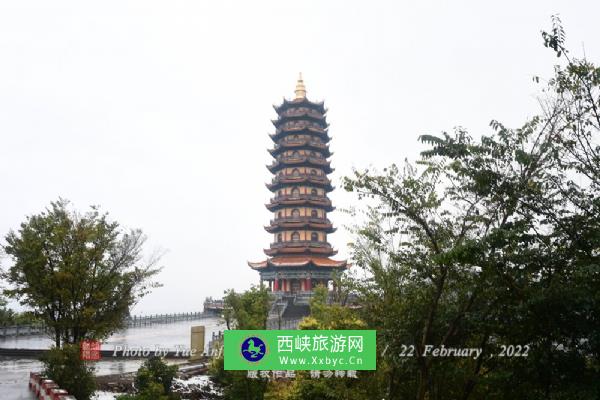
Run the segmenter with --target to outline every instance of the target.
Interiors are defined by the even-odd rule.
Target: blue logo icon
[[[241,349],[241,353],[244,358],[248,361],[253,362],[257,362],[261,360],[265,356],[266,352],[266,346],[263,340],[257,337],[249,337],[242,342]]]

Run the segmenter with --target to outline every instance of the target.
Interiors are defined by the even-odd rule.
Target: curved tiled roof
[[[348,265],[346,260],[335,260],[325,257],[297,256],[280,256],[278,257],[274,257],[261,262],[248,262],[249,266],[254,269],[260,269],[268,267],[302,267],[307,266],[337,268],[347,268]]]

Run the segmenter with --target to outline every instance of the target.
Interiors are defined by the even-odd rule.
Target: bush
[[[145,390],[137,394],[133,395],[126,395],[118,396],[116,400],[168,400],[175,399],[175,397],[171,397],[174,395],[165,395],[163,386],[161,384],[152,382],[145,389]]]
[[[79,345],[66,345],[61,348],[53,348],[40,359],[44,365],[44,369],[43,374],[58,384],[61,389],[65,389],[79,400],[89,400],[96,388],[96,384],[93,372],[94,368],[89,366],[80,358]]]
[[[170,366],[163,362],[162,358],[156,357],[151,357],[141,366],[136,375],[135,382],[136,395],[126,395],[118,397],[118,400],[163,400],[176,399],[179,397],[171,393],[171,388],[172,382],[178,370],[178,366]]]

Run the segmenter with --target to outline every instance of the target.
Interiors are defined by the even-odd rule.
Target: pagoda
[[[347,267],[347,262],[330,259],[337,253],[328,241],[328,235],[336,231],[327,215],[335,209],[327,195],[334,189],[328,176],[333,170],[328,159],[332,154],[329,149],[328,125],[326,120],[324,102],[313,102],[307,99],[304,83],[300,74],[293,100],[284,99],[282,104],[274,107],[278,117],[272,121],[276,130],[270,136],[275,146],[269,150],[275,161],[267,167],[273,175],[273,179],[267,186],[274,196],[266,206],[274,215],[265,230],[273,235],[273,241],[265,253],[269,257],[263,262],[248,262],[250,267],[259,272],[261,280],[267,282],[272,293],[279,297],[293,296],[299,300],[309,298],[316,285],[328,286],[335,271],[344,271]]]

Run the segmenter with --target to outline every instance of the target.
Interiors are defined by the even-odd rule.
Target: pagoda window
[[[293,158],[299,158],[300,156],[299,152],[298,151],[294,151],[294,153],[293,151],[291,155],[292,157]]]
[[[312,211],[311,209],[311,217],[314,218],[318,218],[318,214],[317,210],[313,209]]]
[[[311,234],[311,241],[319,241],[318,234],[314,232],[312,233]]]
[[[277,242],[282,242],[282,235],[280,232],[277,236]]]
[[[317,171],[315,169],[311,169],[310,172],[311,175],[317,175]]]
[[[300,196],[300,192],[298,188],[294,188],[291,193],[292,195],[292,197],[298,197]]]
[[[281,219],[282,217],[282,213],[280,210],[277,215],[278,219]]]
[[[292,241],[296,242],[299,241],[300,241],[300,236],[299,232],[293,232],[291,236]]]
[[[298,169],[296,168],[295,167],[292,171],[292,176],[296,177],[300,176],[300,173]]]
[[[278,191],[278,195],[279,197],[283,196],[283,191],[281,190]]]
[[[311,196],[317,196],[318,194],[317,190],[314,188],[310,190],[312,191],[310,192]]]
[[[299,136],[298,135],[294,135],[293,138],[293,140],[299,140]]]
[[[292,217],[296,218],[300,217],[300,213],[299,209],[293,209],[292,212]]]

